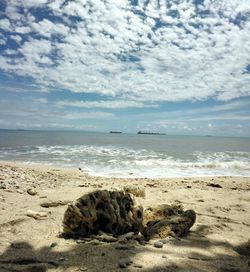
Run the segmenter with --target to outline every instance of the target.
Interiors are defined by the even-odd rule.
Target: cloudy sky
[[[250,0],[87,0],[0,0],[0,128],[50,129],[87,130],[98,131],[121,130],[127,132],[136,132],[142,129],[177,134],[250,136]]]

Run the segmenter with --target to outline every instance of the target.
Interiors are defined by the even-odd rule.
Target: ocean
[[[20,131],[0,130],[0,160],[5,161],[14,161],[29,164],[41,164],[54,167],[81,168],[88,173],[95,176],[116,177],[146,177],[151,178],[201,176],[250,176],[250,138],[213,137],[185,136],[118,134],[87,132],[49,131]]]

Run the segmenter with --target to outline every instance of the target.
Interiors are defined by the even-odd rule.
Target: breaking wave
[[[0,149],[0,160],[20,161],[31,164],[36,163],[40,163],[51,166],[60,167],[80,167],[91,175],[111,177],[149,177],[153,178],[166,177],[203,176],[212,176],[216,175],[233,176],[250,176],[250,152],[206,152],[196,151],[189,154],[183,158],[179,155],[178,157],[168,154],[168,152],[159,152],[151,150],[142,149],[138,150],[129,148],[111,146],[77,145],[64,145],[52,146],[43,145],[39,146],[24,146],[16,148],[8,148],[4,147]]]

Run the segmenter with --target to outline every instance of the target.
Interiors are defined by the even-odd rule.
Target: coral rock
[[[73,203],[69,205],[64,215],[63,226],[64,234],[68,236],[78,236],[87,237],[91,235],[96,234],[101,231],[115,235],[120,235],[129,232],[139,233],[142,228],[143,210],[140,206],[136,207],[131,195],[120,191],[115,191],[99,190],[89,194],[84,195]]]
[[[149,240],[153,238],[162,238],[166,237],[170,235],[179,237],[187,235],[188,232],[195,222],[196,218],[195,211],[191,210],[184,211],[182,207],[177,205],[163,205],[152,209],[146,213],[145,218],[149,220],[146,224],[146,226],[143,232],[144,238],[145,240]]]

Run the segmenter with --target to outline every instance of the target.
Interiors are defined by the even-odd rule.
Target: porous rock
[[[64,215],[63,224],[63,231],[66,236],[78,236],[87,237],[91,235],[96,234],[101,231],[115,235],[121,235],[130,232],[138,233],[142,229],[143,211],[141,206],[136,206],[131,195],[122,191],[117,191],[99,190],[85,195],[84,195],[78,199],[73,203],[69,205]]]
[[[188,232],[195,222],[196,218],[195,211],[191,210],[184,211],[181,205],[162,205],[151,209],[146,212],[144,220],[146,221],[146,226],[143,231],[144,239],[149,240],[153,238],[162,238],[166,237],[170,235],[179,237],[187,235]]]

